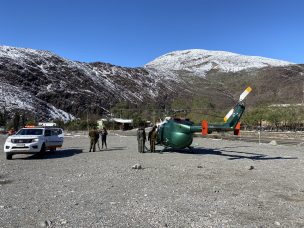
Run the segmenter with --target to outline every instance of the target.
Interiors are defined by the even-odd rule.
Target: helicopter
[[[210,134],[215,131],[220,132],[234,131],[234,135],[239,135],[240,129],[240,119],[245,110],[245,106],[244,101],[248,94],[252,91],[252,87],[247,87],[240,97],[237,103],[234,108],[229,111],[224,118],[224,123],[218,124],[209,124],[206,120],[202,120],[201,125],[195,125],[189,120],[185,119],[185,120],[177,118],[166,117],[166,119],[158,125],[157,136],[157,140],[156,144],[164,146],[166,148],[179,149],[190,148],[193,140],[193,134],[197,132],[201,132],[203,136]]]

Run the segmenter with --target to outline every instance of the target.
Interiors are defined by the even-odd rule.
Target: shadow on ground
[[[41,153],[34,154],[26,157],[14,157],[14,159],[19,160],[30,160],[49,159],[55,159],[69,157],[82,153],[89,153],[89,151],[83,151],[83,149],[81,148],[76,148],[78,147],[74,148],[71,148],[58,150],[55,152],[51,152],[47,151],[47,152],[43,154]],[[99,152],[99,149],[98,149],[93,153],[101,152],[116,151],[122,150],[126,150],[128,148],[126,147],[113,147],[106,149],[101,149]]]
[[[38,153],[27,157],[21,158],[15,158],[18,159],[27,160],[44,159],[53,159],[69,157],[76,155],[83,152],[83,150],[82,149],[70,148],[68,149],[64,149],[58,150],[55,152],[47,152],[43,154],[42,153]]]
[[[97,148],[95,152],[101,152],[116,151],[125,150],[128,148],[126,147],[112,147],[110,148],[106,148],[108,149],[105,148],[100,150],[98,149]],[[88,150],[87,152],[89,152]]]
[[[228,160],[244,159],[259,160],[280,160],[280,159],[284,160],[295,159],[299,159],[296,157],[282,157],[280,156],[274,157],[263,154],[257,153],[252,153],[236,151],[226,150],[200,148],[182,149],[174,149],[168,148],[161,151],[156,151],[159,152],[173,152],[189,154],[204,155],[215,155],[220,156],[227,157]]]

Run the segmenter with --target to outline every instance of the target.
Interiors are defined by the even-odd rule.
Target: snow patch
[[[255,56],[246,56],[224,51],[212,51],[197,49],[193,49],[189,50],[178,51],[172,52],[159,57],[145,65],[144,67],[148,69],[157,69],[157,71],[162,71],[165,73],[172,71],[178,71],[183,70],[191,72],[198,76],[204,77],[210,70],[218,70],[224,72],[236,72],[249,69],[256,68],[261,68],[269,66],[285,66],[294,64],[290,62],[267,58]]]
[[[64,120],[62,121],[67,121],[75,119],[75,116],[74,116],[43,101],[37,98],[29,92],[21,90],[20,88],[0,81],[0,105],[6,109],[6,111],[11,111],[16,109],[20,110],[24,110],[36,113],[39,109],[39,105],[46,109],[47,113],[51,118],[52,120],[59,119]]]

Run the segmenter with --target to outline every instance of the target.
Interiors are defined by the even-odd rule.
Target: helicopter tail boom
[[[234,131],[235,136],[240,134],[240,119],[245,110],[245,107],[243,103],[244,100],[247,96],[252,90],[251,87],[247,87],[245,91],[241,94],[238,102],[234,108],[230,110],[224,118],[224,123],[222,124],[210,124],[205,120],[203,120],[201,126],[192,126],[192,131],[195,132],[200,132],[201,130],[202,135],[206,135],[211,133],[214,131],[219,131],[217,132],[224,131]]]

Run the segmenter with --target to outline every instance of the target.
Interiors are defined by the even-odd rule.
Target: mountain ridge
[[[213,51],[201,49],[190,49],[184,50],[171,52],[161,56],[155,59],[148,63],[143,67],[148,68],[153,68],[171,71],[181,70],[185,70],[193,72],[199,76],[204,77],[208,71],[213,70],[217,70],[223,72],[236,72],[251,69],[258,69],[269,66],[285,66],[295,64],[290,62],[257,56],[247,56],[225,51]]]
[[[273,65],[252,65],[257,67],[246,67],[246,59],[251,58],[233,53],[223,52],[217,52],[215,56],[210,56],[211,51],[195,49],[195,51],[187,50],[180,56],[176,56],[177,52],[172,52],[159,57],[142,67],[134,68],[123,67],[106,63],[99,62],[85,63],[66,59],[47,51],[5,46],[0,46],[0,85],[1,93],[0,104],[5,105],[7,111],[12,112],[17,110],[31,112],[45,119],[51,119],[58,118],[66,121],[78,117],[82,117],[88,113],[93,113],[99,116],[109,114],[111,108],[123,101],[131,103],[140,108],[144,104],[153,104],[158,107],[166,109],[178,99],[184,99],[190,101],[194,99],[205,99],[208,104],[219,109],[225,108],[233,103],[233,97],[237,97],[244,87],[250,85],[258,88],[252,88],[261,92],[249,99],[249,104],[256,104],[255,97],[267,101],[260,93],[268,93],[257,86],[260,82],[269,80],[266,74],[271,74],[274,80],[277,74],[282,78],[290,77],[291,86],[293,86],[292,79],[301,80],[304,72],[302,66],[284,61],[274,60],[269,60]],[[240,66],[233,68],[222,67],[220,60],[224,60],[231,65],[240,58],[245,59]],[[202,52],[209,55],[207,64],[211,63],[213,67],[206,71],[202,62]],[[300,93],[300,89],[294,89],[289,95],[288,99],[292,101]],[[220,53],[225,53],[231,58],[225,59]],[[280,95],[278,101],[285,98],[279,92],[275,92]],[[169,62],[168,55],[174,57]],[[257,57],[261,59],[265,62],[265,58]],[[281,81],[276,82],[279,86]],[[256,77],[256,81],[251,80]],[[18,91],[14,93],[9,91]]]

